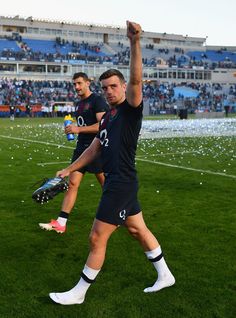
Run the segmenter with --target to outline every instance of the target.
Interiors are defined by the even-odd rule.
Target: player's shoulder
[[[96,99],[100,97],[100,95],[94,92],[93,91],[89,97],[91,99]]]
[[[125,101],[121,104],[122,108],[122,109],[133,112],[138,112],[136,113],[142,112],[143,108],[143,101],[141,101],[140,105],[136,107],[135,107],[130,104],[129,103],[126,98]]]
[[[102,101],[105,102],[105,98],[101,95],[97,93],[93,93],[93,96],[94,100],[98,101]]]
[[[107,111],[109,108],[109,106],[106,101],[104,97],[103,96],[96,93],[93,93],[94,97],[93,96],[93,101],[94,105],[100,109],[101,107],[102,109],[102,111]]]

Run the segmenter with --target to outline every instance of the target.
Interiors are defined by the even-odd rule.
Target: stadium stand
[[[24,39],[23,39],[23,41],[27,46],[29,51],[35,52],[48,53],[56,53],[55,41],[43,40]]]
[[[127,78],[129,74],[129,63],[130,53],[124,27],[91,25],[56,21],[38,20],[16,17],[0,17],[0,75],[1,81],[0,104],[20,106],[22,111],[19,115],[23,115],[25,105],[33,105],[35,109],[40,110],[35,105],[42,107],[47,107],[56,102],[60,103],[72,102],[74,95],[70,82],[73,73],[80,71],[86,72],[93,80],[93,90],[101,91],[96,81],[100,74],[107,69],[113,67],[120,69]],[[236,69],[236,47],[207,47],[205,43],[206,39],[172,34],[148,32],[144,31],[142,36],[143,72],[145,105],[149,113],[174,112],[178,109],[187,107],[190,112],[201,111],[220,111],[228,102],[233,112],[235,101]]]
[[[5,50],[12,50],[10,51],[15,52],[20,51],[20,48],[19,47],[14,40],[2,39],[0,39],[0,50],[1,52]]]

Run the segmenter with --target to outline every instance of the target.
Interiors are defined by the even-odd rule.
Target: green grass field
[[[148,140],[140,140],[137,155],[137,167],[140,183],[139,197],[147,224],[159,240],[168,264],[176,278],[176,285],[153,294],[142,293],[145,287],[152,285],[156,278],[156,273],[152,265],[147,260],[138,243],[129,236],[124,228],[120,228],[110,239],[105,264],[95,283],[89,290],[84,304],[75,306],[62,306],[52,303],[48,296],[48,292],[68,290],[77,283],[88,253],[88,237],[95,213],[101,191],[93,175],[87,175],[82,183],[77,201],[68,223],[67,231],[64,235],[43,231],[38,226],[38,222],[46,222],[58,215],[63,195],[58,195],[54,200],[43,206],[36,204],[30,197],[35,188],[34,183],[43,178],[54,176],[56,171],[66,166],[70,159],[74,143],[67,142],[63,132],[62,119],[38,119],[16,119],[13,123],[8,119],[0,119],[0,153],[1,173],[0,186],[1,190],[0,211],[1,216],[0,229],[1,233],[0,256],[1,267],[0,300],[0,318],[7,318],[74,318],[78,317],[95,318],[230,318],[236,317],[236,207],[235,201],[236,179],[236,137],[185,138]]]

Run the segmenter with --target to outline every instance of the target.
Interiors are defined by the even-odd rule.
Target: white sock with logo
[[[171,286],[175,283],[175,279],[171,272],[170,271],[166,263],[162,253],[161,247],[160,246],[155,249],[154,250],[145,252],[145,253],[147,257],[153,264],[158,274],[158,278],[154,285],[150,287],[144,289],[144,292],[148,293],[149,292],[155,292],[160,290],[163,288]]]

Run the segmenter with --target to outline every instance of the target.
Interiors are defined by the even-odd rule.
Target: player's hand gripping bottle
[[[64,118],[64,125],[65,127],[72,124],[73,122],[73,117],[72,119],[71,115],[66,115]],[[74,140],[74,135],[73,133],[69,133],[68,135],[67,133],[67,140],[69,141]]]

